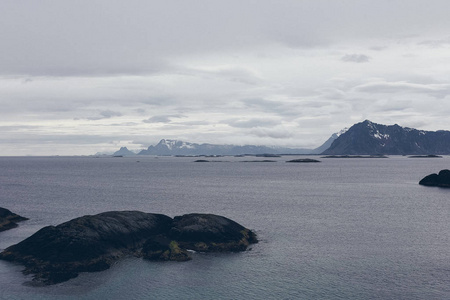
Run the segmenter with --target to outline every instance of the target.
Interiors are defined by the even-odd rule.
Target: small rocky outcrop
[[[17,222],[28,220],[28,218],[23,217],[11,212],[10,210],[0,207],[0,231],[3,231],[14,228],[18,226]]]
[[[296,159],[287,161],[287,163],[316,163],[321,161],[314,159],[305,158],[303,159]]]
[[[4,250],[0,255],[0,259],[22,263],[25,267],[24,274],[34,274],[34,281],[46,284],[53,284],[65,281],[75,277],[81,272],[93,272],[108,269],[114,262],[123,257],[130,255],[147,259],[163,261],[167,260],[184,261],[191,259],[187,249],[199,251],[244,251],[250,243],[257,243],[256,234],[233,221],[221,216],[205,214],[193,214],[173,218],[160,214],[153,214],[136,211],[115,211],[80,217],[56,226],[46,226],[25,240]]]
[[[413,156],[408,156],[408,158],[442,158],[442,156],[438,155],[411,155]]]
[[[437,174],[431,174],[423,178],[419,183],[421,185],[430,186],[434,186],[450,188],[450,170],[446,169],[443,170],[442,170]]]
[[[323,158],[388,158],[388,156],[382,155],[330,155],[326,156],[321,157]]]

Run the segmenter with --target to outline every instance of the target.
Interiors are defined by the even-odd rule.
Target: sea
[[[106,271],[81,274],[76,278],[53,286],[33,286],[29,275],[22,274],[23,266],[0,260],[0,299],[409,299],[450,299],[450,189],[422,186],[417,183],[425,176],[450,167],[450,157],[434,158],[412,158],[401,156],[391,156],[387,158],[323,158],[319,156],[284,156],[273,158],[247,157],[223,157],[201,158],[210,161],[201,163],[195,157],[170,157],[137,156],[133,157],[0,157],[0,206],[30,219],[14,229],[0,232],[0,251],[28,237],[44,226],[59,224],[80,216],[115,210],[135,210],[174,216],[196,212],[223,215],[256,232],[260,241],[247,251],[238,253],[194,253],[191,262],[152,262],[132,257],[123,258]],[[286,161],[298,158],[319,159],[319,163],[290,163]]]

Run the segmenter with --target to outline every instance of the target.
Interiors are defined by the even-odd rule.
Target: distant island
[[[24,274],[33,274],[35,282],[46,285],[60,283],[75,277],[81,272],[94,272],[108,269],[114,262],[123,257],[130,255],[150,260],[165,261],[185,261],[192,258],[187,250],[203,252],[230,252],[245,251],[249,245],[258,241],[255,233],[232,220],[225,217],[211,214],[189,214],[171,218],[165,215],[146,213],[138,211],[113,211],[80,217],[56,226],[46,226],[28,238],[17,244],[9,247],[0,253],[0,259],[21,263],[25,266]]]
[[[176,156],[197,156],[202,155],[207,156],[214,155],[233,156],[256,155],[271,157],[282,155],[303,155],[307,154],[318,155],[325,155],[329,158],[360,158],[356,156],[382,157],[386,155],[411,155],[415,157],[435,157],[441,155],[450,155],[450,131],[427,131],[395,125],[384,125],[365,120],[330,136],[321,146],[313,149],[259,146],[253,145],[232,145],[200,144],[168,139],[161,139],[158,144],[150,146],[146,149],[134,152],[125,147],[121,147],[118,151],[114,152],[112,156],[119,157],[141,155]]]
[[[387,156],[383,155],[330,155],[326,156],[321,157],[323,158],[388,158]]]
[[[287,161],[287,163],[316,163],[321,161],[313,159],[306,158],[304,159],[296,159]]]
[[[409,158],[442,158],[442,156],[436,155],[412,155],[414,156],[409,156]]]
[[[117,157],[141,155],[177,156],[216,155],[225,155],[229,156],[244,155],[255,155],[267,157],[274,157],[283,154],[318,154],[327,148],[321,147],[314,149],[309,149],[278,147],[274,147],[250,145],[238,146],[240,145],[229,145],[203,144],[192,143],[176,140],[162,139],[158,144],[147,148],[136,153],[125,147],[121,147],[118,151],[114,152],[113,156]]]

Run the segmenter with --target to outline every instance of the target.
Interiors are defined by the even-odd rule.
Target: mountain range
[[[450,154],[450,131],[438,130],[440,131],[427,131],[396,125],[386,125],[378,124],[366,120],[352,126],[343,134],[333,141],[330,147],[321,154],[327,155],[377,155],[381,154],[390,155],[441,155]]]
[[[389,155],[441,155],[450,154],[450,131],[427,131],[396,125],[383,125],[366,120],[334,134],[318,148],[312,149],[302,149],[248,145],[244,146],[230,145],[202,144],[192,143],[177,140],[163,139],[156,145],[149,146],[148,148],[137,153],[131,151],[124,147],[114,153],[114,156],[149,155],[242,155],[247,154],[251,155],[266,154],[312,154],[335,155],[378,155],[382,154]]]
[[[334,139],[331,138],[321,146],[315,149],[300,149],[280,147],[274,147],[250,145],[238,146],[240,145],[221,145],[204,143],[204,144],[191,143],[178,140],[163,139],[156,145],[151,145],[148,148],[137,153],[131,151],[124,147],[123,147],[112,155],[117,156],[146,155],[158,155],[162,156],[177,155],[195,156],[196,155],[243,155],[247,154],[251,155],[266,154],[319,154],[329,147]]]

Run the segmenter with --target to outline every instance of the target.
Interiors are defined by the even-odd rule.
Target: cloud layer
[[[132,149],[141,149],[163,138],[173,138],[202,143],[253,144],[278,145],[293,147],[317,147],[333,133],[364,119],[431,130],[450,129],[448,96],[450,88],[449,36],[445,29],[450,27],[450,2],[441,0],[381,1],[358,0],[342,1],[317,0],[295,1],[138,1],[23,1],[5,0],[0,2],[0,30],[2,54],[0,58],[0,128],[0,155],[52,155],[92,154],[98,151],[113,151],[124,145]]]

